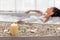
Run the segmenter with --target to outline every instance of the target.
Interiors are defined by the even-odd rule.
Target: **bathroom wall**
[[[58,0],[53,1],[55,0],[0,0],[0,10],[11,10],[16,11],[14,10],[18,11],[22,11],[31,10],[35,9],[40,10],[43,12],[45,12],[46,9],[50,7],[54,6],[54,2],[55,2],[55,6],[58,7],[59,7],[60,3],[59,2],[60,0],[56,1]]]
[[[17,11],[23,11],[35,9],[40,10],[43,12],[45,12],[46,9],[50,7],[54,6],[54,0],[44,0],[46,1],[42,0],[17,0],[16,4],[17,8]],[[20,7],[20,5],[21,5],[21,6]]]
[[[49,8],[53,6],[54,6],[54,0],[37,0],[37,9],[42,10],[40,11],[45,12],[47,8]]]
[[[55,0],[55,7],[56,7],[60,9],[60,0]]]
[[[15,10],[14,6],[15,8],[15,2],[14,1],[16,0],[0,0],[0,10]]]
[[[17,11],[23,11],[35,9],[35,5],[34,1],[36,0],[16,0],[16,5]]]
[[[35,8],[34,4],[35,6],[34,1],[35,0],[0,0],[0,10],[12,10],[16,11],[14,10],[19,11],[23,11],[28,10],[32,9],[30,10],[35,9],[34,6]]]

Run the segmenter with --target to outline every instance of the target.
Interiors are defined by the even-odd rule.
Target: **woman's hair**
[[[53,7],[53,10],[54,14],[50,16],[53,17],[60,17],[60,9],[59,9],[55,7]]]

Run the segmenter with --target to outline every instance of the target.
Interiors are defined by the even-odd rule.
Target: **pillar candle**
[[[18,29],[18,25],[14,23],[12,25],[11,23],[10,31],[12,36],[18,36],[18,32],[19,34]]]

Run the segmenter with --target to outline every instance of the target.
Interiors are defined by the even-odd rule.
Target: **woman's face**
[[[52,6],[51,8],[48,8],[46,12],[48,15],[53,15],[54,12],[52,11],[54,10]]]

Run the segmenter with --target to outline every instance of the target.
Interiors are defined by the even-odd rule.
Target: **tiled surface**
[[[60,24],[33,24],[28,23],[24,24],[19,24],[19,36],[17,37],[39,37],[52,36],[60,36],[60,31],[59,27],[60,29]],[[0,34],[1,36],[0,37],[12,37],[8,34],[3,32],[5,27],[10,27],[10,24],[12,23],[8,22],[0,22],[0,27],[2,27],[2,31],[0,30],[1,31]],[[31,32],[31,30],[36,30],[33,32]]]

